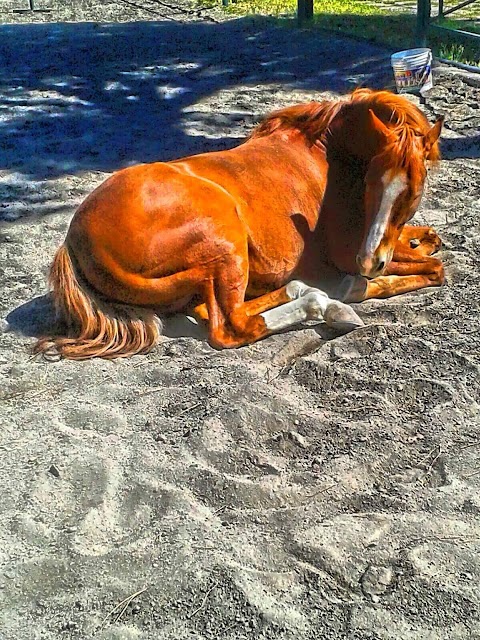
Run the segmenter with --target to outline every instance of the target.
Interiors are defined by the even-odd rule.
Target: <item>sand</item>
[[[140,23],[13,25],[0,27],[1,78],[0,83],[0,313],[4,330],[0,337],[0,638],[7,640],[97,639],[120,640],[249,639],[450,640],[480,638],[480,528],[479,309],[480,79],[439,67],[425,111],[430,118],[446,114],[442,165],[431,176],[416,222],[432,224],[443,238],[447,281],[444,287],[355,306],[367,326],[341,338],[320,325],[308,325],[239,350],[218,352],[208,347],[202,330],[181,316],[169,323],[162,343],[150,354],[120,361],[48,362],[29,354],[35,336],[52,321],[44,277],[78,203],[112,171],[135,162],[156,160],[235,145],[267,111],[287,104],[336,96],[362,83],[375,87],[390,86],[389,51],[332,35],[280,30],[265,21],[206,21],[204,15]]]

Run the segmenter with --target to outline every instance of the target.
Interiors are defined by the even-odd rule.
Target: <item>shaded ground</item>
[[[77,204],[111,171],[134,162],[156,160],[236,144],[267,111],[285,104],[334,95],[360,83],[379,87],[391,82],[388,51],[344,39],[272,28],[266,21],[204,22],[195,17],[185,24],[168,21],[103,25],[17,25],[0,27],[0,194],[0,317],[8,317],[11,329],[0,336],[1,465],[0,470],[0,636],[17,640],[80,638],[167,640],[264,638],[298,640],[320,638],[420,640],[480,638],[479,350],[479,88],[450,72],[439,71],[427,109],[429,116],[447,114],[443,163],[432,176],[417,220],[434,224],[446,242],[442,253],[449,280],[443,288],[357,306],[367,327],[337,339],[321,326],[305,327],[232,352],[213,352],[199,335],[188,338],[180,322],[168,328],[169,337],[150,355],[117,362],[49,363],[29,357],[30,338],[49,322],[49,305],[44,296],[46,271]],[[131,603],[109,615],[118,603],[136,593]]]

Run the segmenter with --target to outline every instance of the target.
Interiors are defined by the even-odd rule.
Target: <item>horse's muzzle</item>
[[[370,279],[381,276],[388,262],[387,256],[381,252],[379,255],[369,256],[365,256],[357,255],[356,260],[359,270],[360,275],[364,276]]]

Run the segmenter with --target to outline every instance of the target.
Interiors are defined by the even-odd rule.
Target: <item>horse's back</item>
[[[204,154],[187,158],[173,163],[182,170],[203,180],[214,182],[231,195],[235,201],[238,215],[248,234],[250,277],[259,283],[259,290],[263,290],[261,282],[268,282],[269,286],[278,286],[283,283],[298,263],[307,235],[316,227],[326,185],[327,165],[323,152],[320,148],[311,149],[296,135],[289,140],[276,136],[252,140],[229,151]]]
[[[244,211],[244,217],[249,227],[254,227],[256,221],[260,219],[264,225],[283,223],[295,213],[303,214],[311,227],[315,226],[318,215],[318,204],[322,200],[326,185],[327,165],[324,152],[319,147],[311,148],[297,132],[292,132],[289,138],[274,135],[264,138],[250,140],[228,151],[201,154],[185,158],[171,163],[183,171],[213,182],[221,187],[233,196]]]
[[[317,222],[326,182],[325,162],[319,150],[312,150],[299,140],[279,140],[253,140],[232,150],[189,157],[179,161],[138,165],[119,171],[97,188],[79,208],[72,221],[67,240],[85,274],[91,273],[99,289],[112,273],[127,272],[151,278],[159,278],[220,260],[228,254],[248,259],[250,278],[261,290],[263,282],[268,287],[282,284],[295,269],[303,250],[308,229],[312,230]],[[299,224],[298,217],[303,217],[307,224]],[[99,273],[106,274],[101,283]]]
[[[117,172],[93,191],[78,209],[72,222],[72,234],[76,227],[82,227],[82,232],[100,234],[105,240],[119,229],[129,237],[147,225],[150,229],[177,227],[189,219],[204,217],[226,216],[232,208],[240,212],[242,221],[252,232],[269,237],[281,230],[294,214],[303,215],[311,229],[315,226],[326,185],[326,163],[318,150],[309,150],[304,143],[268,139],[252,140],[231,150],[187,157],[177,161],[135,165]]]
[[[153,163],[126,168],[116,173],[94,190],[80,206],[75,214],[69,232],[69,236],[80,235],[90,238],[95,238],[105,246],[121,241],[122,246],[127,239],[130,244],[148,239],[160,232],[178,228],[202,217],[212,217],[218,209],[225,212],[225,216],[235,208],[235,203],[229,194],[213,183],[204,181],[185,173],[170,163]],[[222,207],[217,206],[218,201],[222,203]]]

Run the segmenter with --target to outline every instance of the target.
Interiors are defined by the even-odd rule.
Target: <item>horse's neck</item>
[[[365,184],[364,179],[369,162],[357,156],[349,156],[345,149],[336,148],[334,153],[330,152],[327,156],[329,164],[327,179],[327,186],[320,217],[320,226],[328,261],[344,272],[354,273],[356,268],[355,258],[360,248],[363,237],[365,220],[364,203]]]
[[[319,206],[322,202],[328,167],[326,157],[326,149],[322,143],[312,144],[308,142],[301,131],[293,130],[280,130],[261,138],[256,138],[237,148],[254,172],[259,172],[259,167],[266,169],[269,175],[269,180],[275,172],[278,181],[279,187],[292,196],[301,196]],[[256,181],[259,185],[264,177],[261,172],[256,177]]]
[[[346,102],[330,125],[327,140],[327,152],[330,157],[343,158],[355,157],[364,162],[368,163],[379,151],[379,140],[369,121],[368,104]]]

